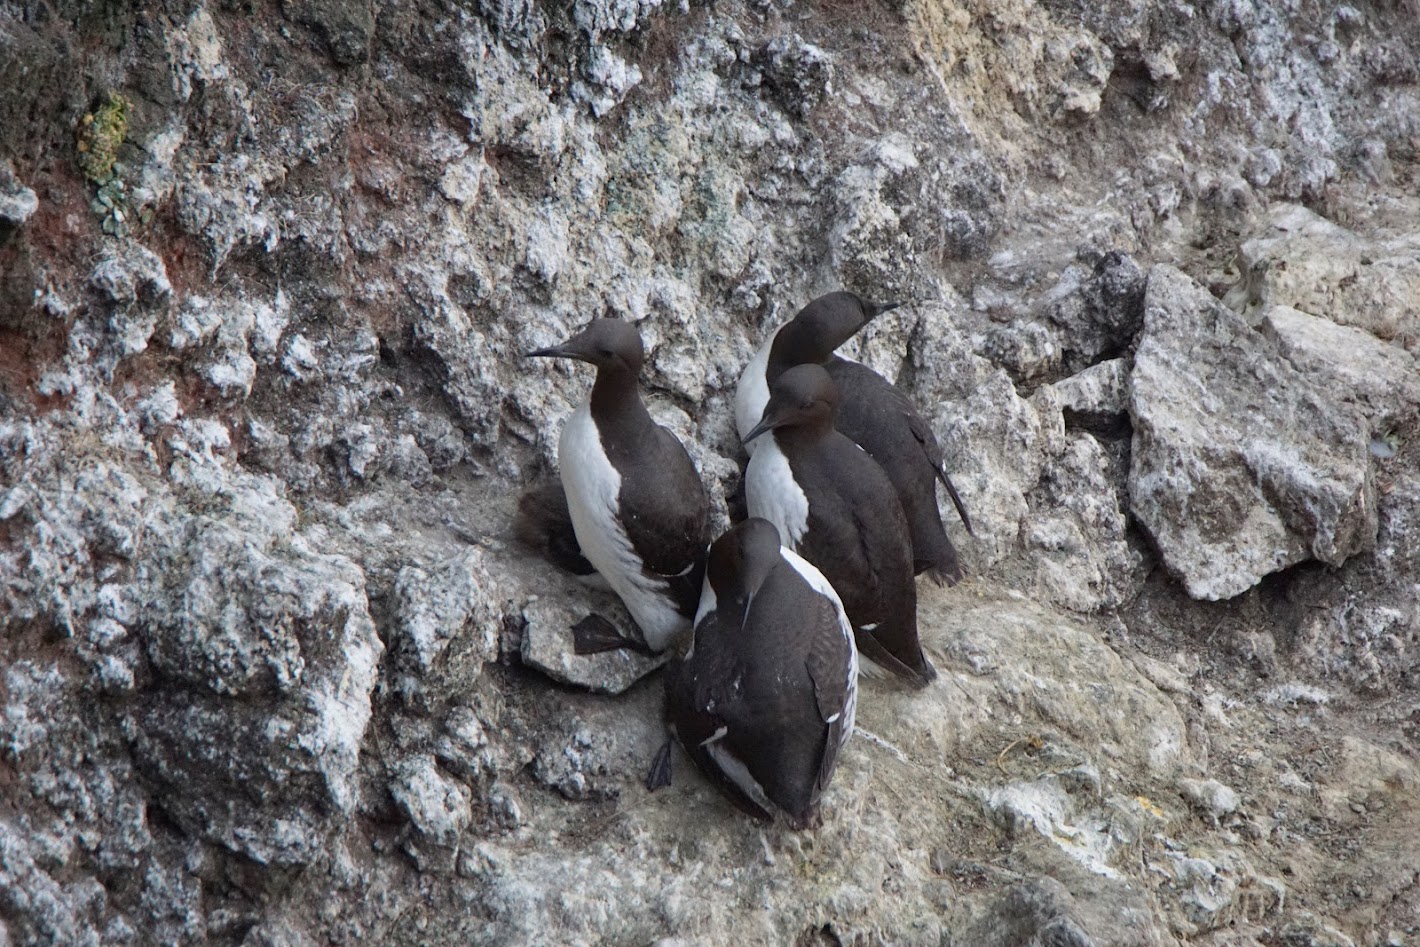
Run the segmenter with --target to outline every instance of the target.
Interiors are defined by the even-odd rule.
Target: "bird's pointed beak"
[[[865,321],[870,321],[883,314],[899,307],[901,302],[888,302],[886,303],[866,303],[864,307],[867,313],[867,317]]]
[[[578,344],[580,338],[580,334],[560,344],[540,349],[526,353],[525,357],[540,357],[569,358],[585,362],[591,361],[588,355],[582,351]]]
[[[743,439],[743,443],[747,444],[756,438],[778,427],[782,420],[780,412],[772,402],[767,405],[760,421]]]
[[[764,418],[743,439],[743,443],[747,444],[751,441],[774,428],[771,418]]]

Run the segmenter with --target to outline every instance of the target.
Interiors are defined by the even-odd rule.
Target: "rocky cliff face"
[[[0,942],[27,944],[681,943],[1399,945],[1420,939],[1420,21],[1416,4],[967,0],[738,0],[676,7],[654,0],[85,4],[0,4]],[[978,531],[957,537],[972,577],[952,590],[921,587],[923,632],[943,676],[924,694],[870,682],[817,832],[750,824],[682,762],[674,788],[649,796],[638,782],[661,737],[654,661],[571,655],[567,625],[590,609],[622,614],[520,545],[510,528],[518,492],[552,476],[558,425],[589,384],[587,372],[520,359],[603,313],[641,320],[652,412],[686,441],[724,516],[742,463],[728,406],[740,367],[767,331],[818,293],[841,287],[905,302],[852,347],[911,393],[934,422]]]

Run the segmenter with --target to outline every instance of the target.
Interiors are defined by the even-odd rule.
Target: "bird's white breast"
[[[708,575],[702,581],[702,592],[693,622],[693,628],[698,629],[705,617],[716,610],[718,604],[717,597]],[[688,661],[692,658],[695,648],[695,638],[693,633],[690,639],[689,645],[682,659]]]
[[[735,419],[738,433],[742,440],[761,420],[769,395],[766,373],[770,350],[779,331],[777,328],[758,350],[742,372],[735,394]],[[746,448],[752,457],[762,440],[770,435],[765,435],[746,444]]]
[[[689,623],[676,609],[666,582],[647,575],[619,515],[619,500],[622,478],[602,447],[599,432],[591,415],[589,401],[584,401],[565,423],[559,442],[559,467],[575,533],[582,552],[624,602],[652,650],[662,651]]]
[[[702,592],[694,619],[694,625],[698,626],[708,613],[715,611],[717,604],[717,597],[708,575],[702,583]]]
[[[787,458],[783,453],[771,432],[759,439],[762,443],[760,449],[752,455],[746,471],[746,496],[749,516],[766,518],[779,532],[781,545],[795,550],[808,528],[809,503],[806,495],[795,480]]]

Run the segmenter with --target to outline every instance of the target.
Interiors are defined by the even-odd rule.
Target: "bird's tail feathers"
[[[919,647],[918,656],[921,668],[914,668],[897,656],[892,654],[871,632],[855,629],[855,638],[860,654],[882,668],[916,688],[926,688],[937,675],[936,670]],[[864,665],[860,664],[860,674]]]
[[[969,515],[958,492],[944,468],[935,466],[935,473],[945,488],[968,534],[974,536],[974,532]]]

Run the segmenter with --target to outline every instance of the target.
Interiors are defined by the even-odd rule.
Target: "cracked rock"
[[[1374,546],[1377,527],[1376,497],[1368,455],[1368,427],[1356,410],[1336,404],[1281,356],[1276,347],[1179,271],[1161,264],[1150,272],[1143,331],[1130,380],[1130,413],[1134,428],[1130,482],[1130,508],[1151,535],[1164,560],[1195,598],[1215,600],[1237,596],[1271,573],[1311,558],[1335,565]]]
[[[1397,345],[1386,343],[1364,331],[1310,315],[1286,306],[1275,306],[1264,317],[1263,330],[1277,341],[1280,351],[1298,370],[1340,403],[1354,405],[1375,424],[1377,433],[1411,420],[1420,412],[1420,364],[1413,355]]]
[[[1268,214],[1265,232],[1243,243],[1239,255],[1243,292],[1230,295],[1230,304],[1257,319],[1274,306],[1287,306],[1305,313],[1364,330],[1382,339],[1399,341],[1413,355],[1420,354],[1420,334],[1414,330],[1420,323],[1420,240],[1413,232],[1395,236],[1368,237],[1344,228],[1303,207],[1291,204],[1279,204]]]

